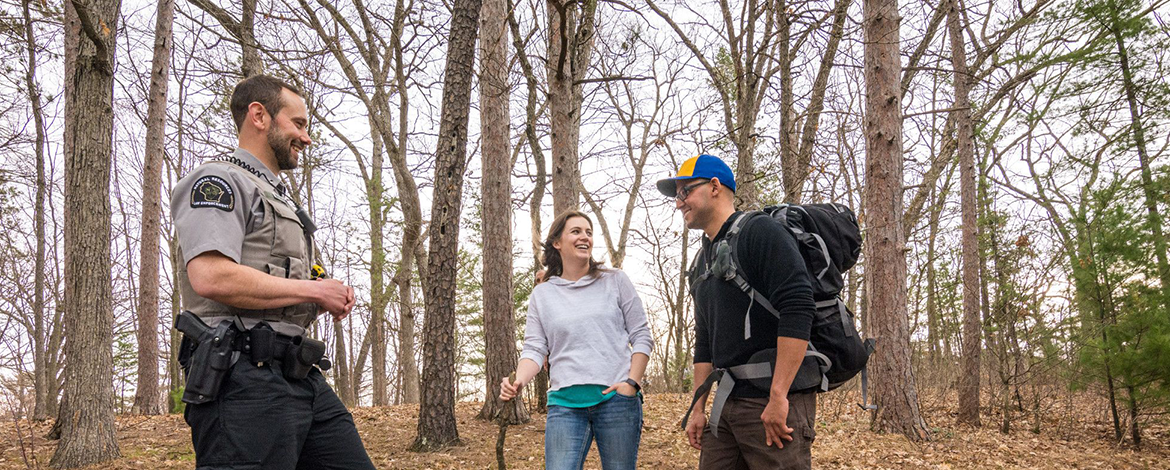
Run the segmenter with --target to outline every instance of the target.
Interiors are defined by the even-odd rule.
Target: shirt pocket
[[[294,209],[286,204],[274,201],[270,205],[274,214],[274,237],[272,253],[277,256],[295,258],[302,261],[306,258],[307,244],[303,226]]]

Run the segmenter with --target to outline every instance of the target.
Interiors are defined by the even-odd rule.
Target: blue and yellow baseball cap
[[[675,177],[658,180],[656,184],[659,191],[669,197],[676,197],[676,180],[705,179],[717,178],[721,184],[728,187],[734,192],[736,188],[733,171],[720,159],[710,155],[702,154],[687,160],[682,164]]]

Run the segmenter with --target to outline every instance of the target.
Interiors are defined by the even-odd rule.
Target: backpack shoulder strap
[[[705,263],[703,265],[702,272],[699,272],[700,260],[703,260],[706,255],[705,248],[701,246],[692,259],[689,266],[686,270],[686,274],[688,283],[688,293],[694,297],[694,289],[697,284],[705,280],[711,276],[711,272],[709,264]]]
[[[741,290],[750,296],[753,303],[758,303],[774,316],[779,318],[780,314],[767,298],[751,286],[742,267],[737,252],[738,236],[750,223],[761,216],[768,216],[765,211],[751,211],[740,216],[732,225],[725,239],[730,251],[730,256],[734,270],[734,277],[728,280],[734,284]]]

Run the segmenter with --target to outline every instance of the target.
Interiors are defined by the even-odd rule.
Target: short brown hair
[[[240,131],[249,106],[254,102],[260,103],[272,117],[279,113],[284,105],[281,95],[282,89],[287,89],[299,96],[303,96],[300,90],[284,81],[267,75],[255,75],[244,80],[237,84],[232,94],[230,108],[237,131]]]

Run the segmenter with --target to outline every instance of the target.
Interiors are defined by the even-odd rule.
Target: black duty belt
[[[302,336],[288,336],[276,332],[266,323],[262,322],[247,330],[237,316],[235,323],[225,319],[214,327],[209,326],[191,312],[183,311],[176,319],[175,327],[185,335],[179,359],[187,374],[187,379],[183,401],[190,404],[201,404],[215,400],[224,379],[231,368],[243,354],[247,354],[249,362],[261,367],[274,361],[279,362],[284,376],[290,379],[305,379],[315,365],[322,370],[329,370],[332,364],[325,356],[326,345],[322,341]]]

